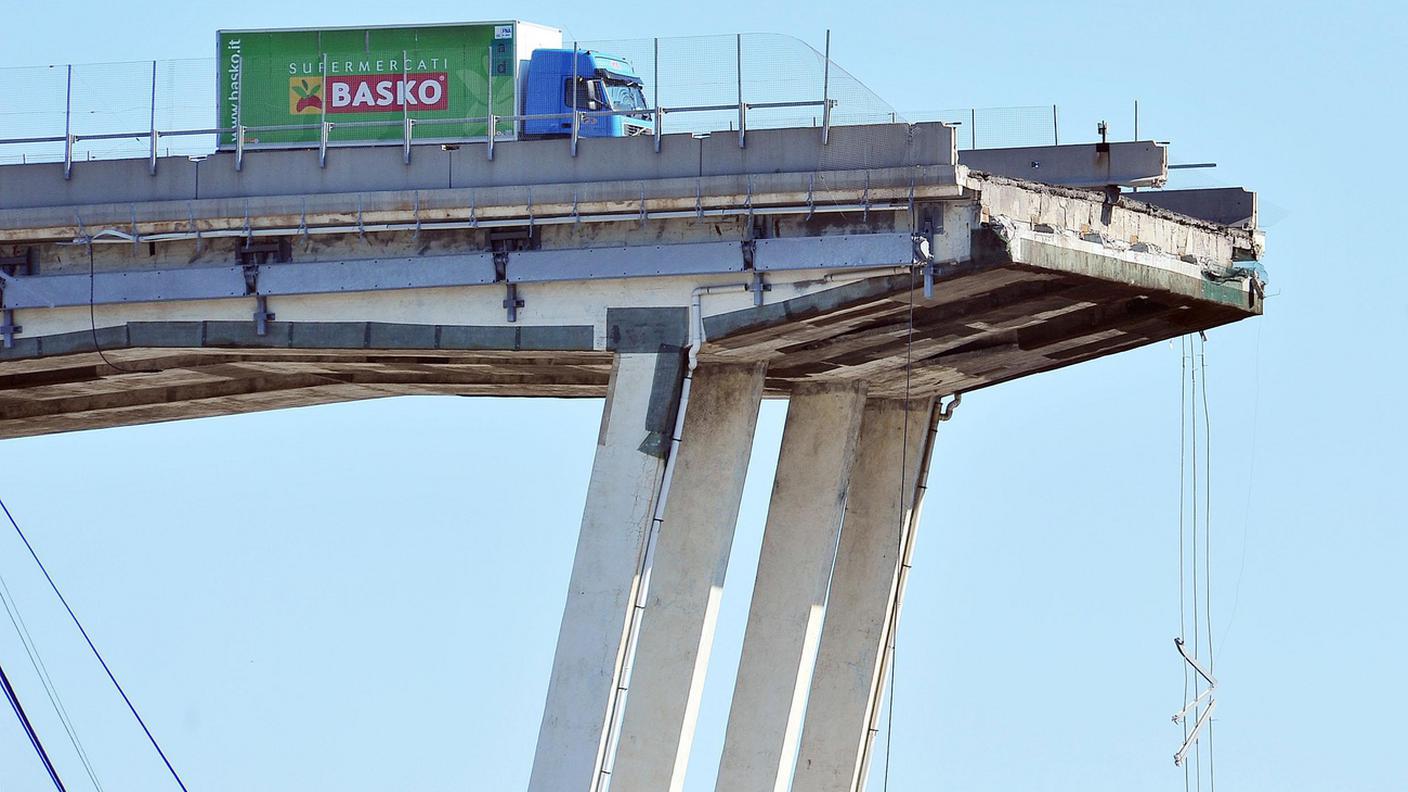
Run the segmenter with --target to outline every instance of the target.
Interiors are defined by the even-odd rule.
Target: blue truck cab
[[[588,50],[538,49],[531,56],[522,112],[526,115],[572,113],[575,92],[575,107],[578,112],[607,111],[640,111],[624,115],[585,116],[581,121],[579,137],[623,137],[654,133],[653,115],[644,98],[642,81],[628,61]],[[572,124],[570,118],[541,119],[531,119],[523,121],[522,136],[526,138],[570,136]]]

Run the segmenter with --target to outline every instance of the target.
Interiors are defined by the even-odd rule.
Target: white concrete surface
[[[882,662],[899,574],[901,544],[909,531],[919,474],[926,456],[932,401],[915,400],[907,412],[901,400],[871,400],[865,408],[855,471],[851,483],[828,596],[826,617],[812,679],[792,786],[792,792],[851,792],[859,790],[864,751],[873,737],[869,730],[874,704],[879,700],[883,685]]]
[[[696,370],[651,572],[611,781],[611,792],[675,792],[683,786],[698,710],[762,392],[764,368],[760,365],[704,365]]]
[[[647,435],[646,422],[656,371],[657,354],[621,354],[616,357],[603,416],[552,672],[529,785],[529,792],[558,792],[589,789],[599,767],[616,670],[621,663],[630,608],[636,589],[640,562],[665,461],[639,450]]]
[[[863,382],[800,387],[791,395],[765,530],[716,787],[719,792],[787,792],[802,724],[803,711],[822,627],[827,591],[853,468],[865,398]]]

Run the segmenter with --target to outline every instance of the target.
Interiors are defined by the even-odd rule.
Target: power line
[[[1207,635],[1208,667],[1210,672],[1214,672],[1214,659],[1211,594],[1212,583],[1211,544],[1211,441],[1210,418],[1207,391],[1206,354],[1207,339],[1205,333],[1199,332],[1202,353],[1199,360],[1199,367],[1202,373],[1201,392],[1204,422],[1204,499],[1204,549],[1205,557],[1204,580],[1205,589],[1204,596],[1205,618]],[[1215,780],[1213,724],[1211,717],[1208,724],[1209,771],[1210,791],[1215,792]]]
[[[173,778],[183,792],[189,792],[182,780],[106,662],[37,554],[30,542],[2,499],[0,499],[0,507],[22,541],[31,556],[84,639],[91,651],[118,692]]]
[[[57,688],[54,684],[35,642],[19,609],[18,602],[10,591],[4,577],[0,574],[0,601],[17,633],[33,668],[40,679],[48,699],[62,725],[90,780],[98,792],[102,792],[103,788],[78,735]]]
[[[43,763],[50,778],[58,792],[66,792],[66,789],[32,725],[27,716],[2,666],[0,666],[0,685],[14,712],[37,754]]]

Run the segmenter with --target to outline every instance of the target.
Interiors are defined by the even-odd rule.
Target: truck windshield
[[[606,83],[606,92],[612,110],[643,110],[647,108],[641,89],[638,85],[625,83],[610,82]]]

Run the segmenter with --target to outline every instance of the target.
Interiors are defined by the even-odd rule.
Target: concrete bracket
[[[194,211],[193,206],[188,206],[188,229],[194,235],[196,256],[200,256],[204,251],[204,241],[201,232],[195,222]]]
[[[744,206],[748,222],[748,225],[751,229],[753,217],[753,206],[752,202],[753,188],[753,175],[749,174],[746,180],[746,190]]]
[[[570,215],[574,224],[578,226],[581,222],[579,210],[579,204],[578,195],[575,187],[572,194],[572,203]]]
[[[0,313],[0,341],[6,349],[13,347],[14,341],[14,336],[22,331],[23,327],[14,323],[13,309],[3,309]]]
[[[130,207],[130,231],[132,250],[133,256],[137,255],[140,242],[140,235],[137,224],[135,205]]]
[[[302,202],[298,231],[300,235],[306,243],[311,242],[311,235],[308,228],[307,221],[307,200],[305,196]],[[419,219],[417,215],[417,234],[419,231]]]
[[[478,229],[477,207],[475,194],[471,190],[468,220],[471,228]]]
[[[648,217],[648,213],[646,207],[646,198],[644,185],[642,184],[640,191],[639,226],[643,227]]]
[[[868,222],[868,216],[871,204],[870,195],[870,174],[868,169],[865,176],[865,185],[862,198],[863,210],[863,222]]]
[[[268,322],[275,319],[275,314],[268,311],[267,301],[267,297],[263,295],[256,295],[256,309],[253,315],[256,331],[256,335],[261,336],[267,335],[268,327]]]
[[[771,291],[771,285],[767,284],[764,280],[763,274],[754,270],[753,277],[749,289],[754,294],[754,304],[757,308],[764,304],[764,292]]]
[[[815,206],[814,194],[815,180],[816,175],[814,171],[809,176],[808,190],[807,195],[806,202],[808,209],[805,220],[809,221],[813,218]]]
[[[421,217],[419,191],[417,190],[414,194],[413,217],[414,215],[414,227],[412,235],[413,240],[418,241],[420,236],[421,228]],[[409,164],[409,152],[407,155],[407,164]]]
[[[695,208],[696,218],[703,218],[702,195],[702,191],[700,182],[696,179],[696,195]]]
[[[525,305],[524,301],[518,297],[517,289],[518,285],[515,283],[506,283],[506,297],[502,304],[506,311],[507,321],[514,324],[517,320],[517,310]]]
[[[27,276],[35,274],[36,268],[34,248],[26,248],[23,253],[11,256],[0,256],[0,306],[4,305],[4,291],[9,280],[16,275]],[[7,349],[13,347],[14,336],[23,330],[23,326],[15,324],[13,309],[3,308],[0,312],[0,345]]]

